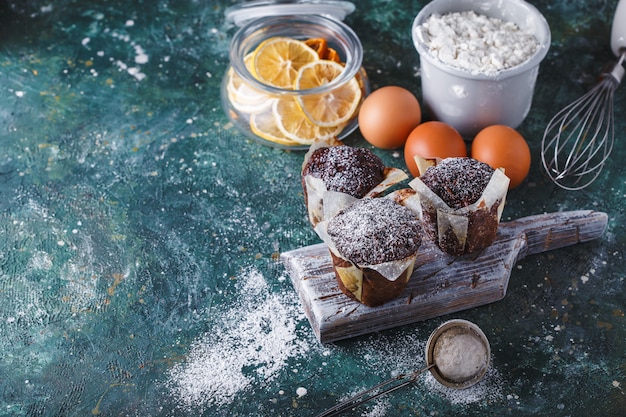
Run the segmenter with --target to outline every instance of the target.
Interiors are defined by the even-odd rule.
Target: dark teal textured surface
[[[422,367],[424,346],[431,331],[452,315],[322,347],[317,343],[283,267],[277,261],[278,253],[320,241],[307,223],[299,177],[303,154],[272,149],[244,139],[229,123],[220,106],[219,87],[228,63],[228,45],[234,29],[225,23],[223,12],[232,1],[34,1],[0,3],[0,416],[312,416],[349,395],[394,375]],[[443,389],[427,374],[413,386],[359,408],[350,415],[381,416],[511,415],[520,416],[620,416],[626,409],[625,226],[626,94],[622,86],[615,96],[617,146],[601,178],[585,192],[566,192],[555,187],[540,171],[539,148],[544,126],[555,111],[588,89],[612,54],[609,47],[610,22],[617,1],[541,1],[532,2],[544,13],[552,29],[553,45],[541,68],[531,113],[519,130],[529,141],[534,159],[529,179],[509,194],[504,219],[560,210],[593,209],[609,213],[609,228],[601,240],[527,258],[514,269],[506,298],[499,302],[453,315],[477,323],[490,339],[493,365],[486,379],[472,390],[456,392]],[[374,88],[394,84],[409,88],[419,97],[419,60],[410,41],[410,23],[424,2],[357,1],[357,11],[345,20],[364,42],[364,64]],[[401,152],[374,150],[389,165],[405,168]],[[368,146],[357,131],[345,141],[353,146]]]

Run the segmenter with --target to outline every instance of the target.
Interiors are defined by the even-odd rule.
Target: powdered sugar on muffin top
[[[469,157],[459,157],[457,158],[448,158],[444,159],[436,165],[428,168],[424,174],[420,177],[421,181],[444,201],[450,208],[457,209],[465,207],[474,203],[480,198],[488,184],[494,172],[493,168],[486,164]]]
[[[420,222],[411,210],[387,198],[365,198],[354,203],[343,210],[329,222],[327,231],[337,249],[343,257],[358,265],[371,265],[403,259],[416,253],[422,242],[422,228]]]
[[[310,175],[322,179],[328,190],[345,193],[357,198],[363,197],[384,179],[385,166],[380,158],[367,149],[350,147],[345,145],[323,147],[314,151],[303,170],[303,176]]]

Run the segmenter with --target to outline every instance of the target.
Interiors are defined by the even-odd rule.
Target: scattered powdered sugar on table
[[[424,376],[424,384],[430,393],[436,393],[451,403],[457,405],[468,405],[478,403],[491,403],[505,400],[505,394],[501,391],[504,386],[501,375],[491,363],[484,377],[476,384],[467,388],[461,389],[448,388],[437,381],[432,374],[428,373]]]
[[[499,71],[517,66],[528,60],[537,51],[539,44],[537,38],[531,33],[523,31],[515,23],[467,11],[442,14],[433,14],[421,25],[416,29],[420,38],[429,50],[432,55],[442,62],[456,68],[473,73],[495,74]]]
[[[238,303],[222,313],[220,317],[212,318],[216,323],[213,329],[201,337],[191,346],[186,360],[170,370],[168,387],[183,406],[204,408],[212,406],[225,406],[237,400],[238,395],[260,381],[271,381],[285,368],[289,359],[304,356],[309,348],[309,341],[298,339],[296,330],[298,324],[304,317],[296,303],[286,295],[271,292],[269,286],[264,277],[259,271],[252,269],[238,277],[240,297]],[[304,395],[304,388],[299,388],[298,395]]]
[[[370,409],[366,411],[361,414],[362,417],[385,417],[389,415],[388,410],[388,403],[384,399],[378,401],[374,406],[370,407]]]

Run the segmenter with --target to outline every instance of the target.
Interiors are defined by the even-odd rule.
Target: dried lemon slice
[[[340,125],[346,123],[355,115],[361,100],[362,92],[357,79],[353,78],[344,84],[326,93],[297,96],[298,104],[311,122],[319,126],[328,127]],[[296,89],[303,90],[319,87],[328,84],[336,78],[343,72],[344,68],[341,64],[328,60],[317,60],[301,67],[296,78],[295,85]]]
[[[228,81],[227,86],[228,98],[233,107],[240,112],[248,114],[260,112],[266,109],[271,105],[271,101],[266,93],[250,85],[236,73],[231,66],[227,73]],[[254,75],[253,66],[253,54],[251,53],[244,58],[244,63],[247,69]]]
[[[286,137],[277,126],[275,117],[271,108],[267,110],[259,113],[252,114],[250,117],[250,127],[252,132],[256,135],[266,140],[285,146],[296,146],[302,144]],[[274,100],[268,100],[271,104]]]
[[[293,89],[294,82],[298,74],[299,69],[303,66],[319,59],[317,52],[300,40],[284,37],[274,37],[265,41],[258,46],[254,53],[254,73],[257,78],[265,83],[276,87]]]
[[[273,104],[272,108],[277,126],[282,133],[288,138],[301,144],[309,145],[318,140],[323,140],[335,137],[343,130],[345,124],[328,127],[319,126],[311,122],[303,112],[295,98],[287,96],[276,100]]]
[[[227,86],[228,98],[233,107],[238,111],[245,114],[251,114],[260,112],[268,108],[271,104],[271,100],[268,99],[268,95],[262,93],[244,83],[238,83],[238,81],[233,81],[232,85],[240,84],[238,88],[231,87],[231,83]],[[238,75],[233,73],[232,78],[239,78]]]

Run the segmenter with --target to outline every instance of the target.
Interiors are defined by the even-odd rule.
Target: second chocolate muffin
[[[478,251],[488,247],[495,240],[508,187],[508,179],[501,170],[495,170],[486,164],[468,157],[445,158],[426,170],[422,176],[413,180],[410,184],[417,192],[420,197],[425,230],[444,252],[454,255],[461,255]]]

